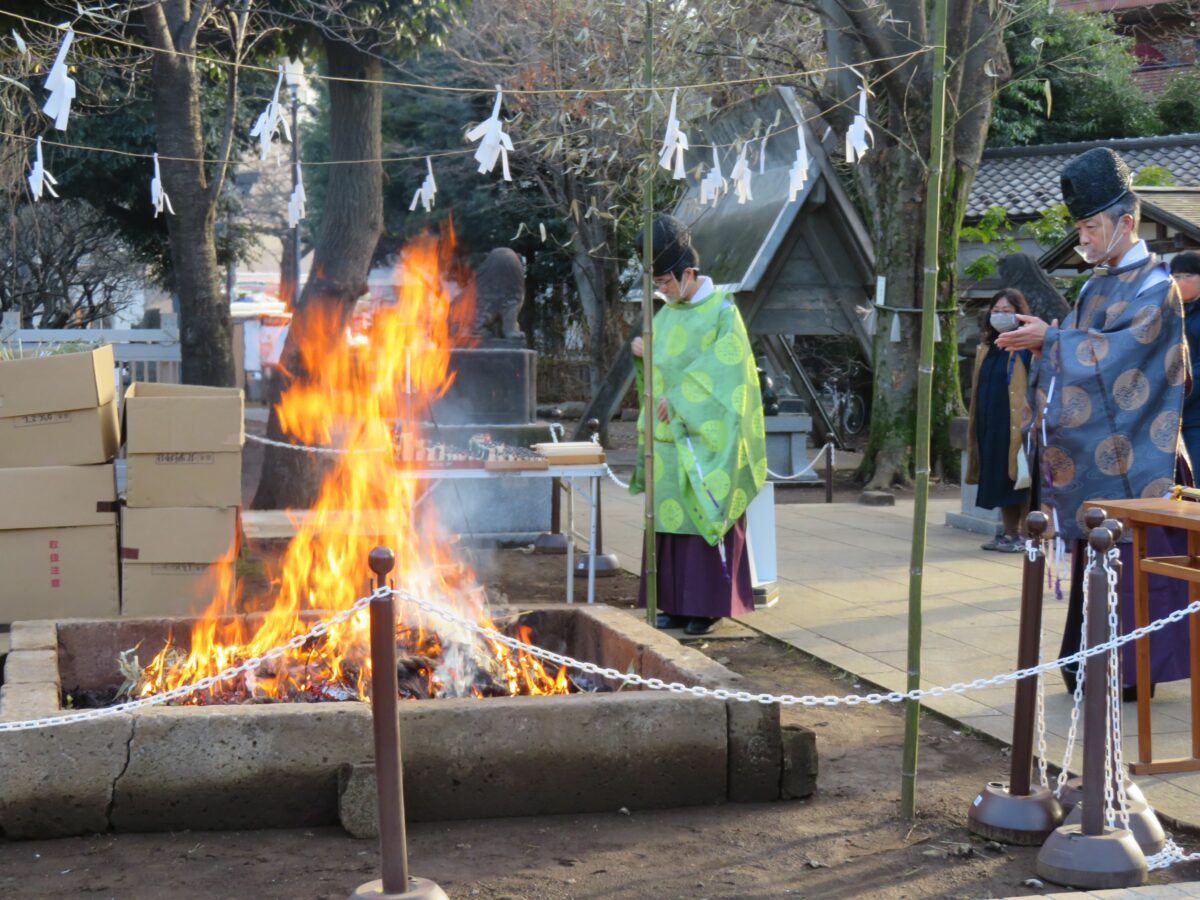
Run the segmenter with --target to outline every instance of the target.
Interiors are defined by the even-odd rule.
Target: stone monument
[[[473,435],[487,433],[493,440],[518,447],[551,440],[548,423],[536,421],[537,353],[526,347],[525,337],[516,321],[525,296],[525,277],[521,258],[509,248],[495,248],[488,254],[475,273],[475,314],[470,327],[470,345],[451,350],[450,366],[455,378],[443,397],[431,406],[429,429],[437,439],[456,446],[466,446]],[[467,540],[490,542],[531,542],[550,527],[550,479],[498,478],[481,481],[442,480],[433,489],[443,523]]]

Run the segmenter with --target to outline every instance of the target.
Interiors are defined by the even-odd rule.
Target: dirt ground
[[[897,814],[903,721],[897,708],[860,707],[784,711],[785,720],[815,729],[821,764],[817,794],[805,801],[664,810],[623,810],[615,797],[612,812],[587,815],[415,824],[409,828],[411,871],[437,881],[452,898],[555,900],[600,898],[772,898],[791,896],[842,898],[980,898],[1046,894],[1059,889],[1025,886],[1034,873],[1035,849],[1005,848],[971,838],[964,826],[968,804],[987,781],[1004,778],[1008,761],[1001,748],[928,716],[923,721],[916,822],[905,821]],[[0,842],[0,898],[40,898],[344,898],[361,883],[379,877],[378,843],[356,840],[332,827],[306,830],[97,835],[49,841]],[[705,639],[694,646],[774,692],[840,694],[863,691],[869,686],[767,638]],[[475,554],[475,565],[492,598],[518,603],[562,601],[564,558],[537,556],[516,549]],[[598,601],[631,608],[637,589],[636,578],[624,573],[597,581]],[[781,488],[779,502],[824,502],[823,488]],[[257,482],[259,447],[247,444],[244,491],[249,499]],[[1200,879],[1200,864],[1154,876],[1152,883]],[[853,503],[859,489],[841,472],[834,498]],[[616,443],[627,443],[631,429],[617,428]]]
[[[784,710],[785,719],[815,729],[821,769],[816,796],[804,801],[665,810],[614,810],[603,814],[416,824],[409,829],[412,872],[437,880],[452,898],[772,898],[790,896],[842,898],[977,898],[1045,894],[1056,889],[1023,886],[1034,873],[1035,850],[1002,847],[970,838],[964,826],[968,804],[985,782],[1003,777],[1008,760],[1000,748],[930,717],[924,720],[918,788],[920,814],[913,824],[898,817],[898,794],[903,720],[896,708],[860,707],[845,709]],[[55,841],[0,842],[0,897],[223,898],[344,898],[359,884],[378,877],[379,854],[376,842],[355,840],[332,828],[288,831],[96,835]],[[700,641],[697,648],[773,691],[843,695],[867,686],[774,641],[758,637]],[[561,598],[562,560],[509,550],[478,558],[482,580],[517,603]],[[629,607],[636,592],[636,579],[623,574],[599,581],[602,602]],[[1154,882],[1200,878],[1200,865],[1155,876]]]

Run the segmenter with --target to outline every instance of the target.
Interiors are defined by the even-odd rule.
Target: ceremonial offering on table
[[[581,441],[577,442],[541,443],[533,445],[533,450],[545,456],[551,466],[603,464],[605,461],[605,452],[603,446],[590,441]]]
[[[542,454],[529,449],[517,447],[494,441],[486,433],[472,437],[470,443],[472,450],[480,454],[484,460],[484,468],[491,471],[546,470],[549,465],[547,458]]]

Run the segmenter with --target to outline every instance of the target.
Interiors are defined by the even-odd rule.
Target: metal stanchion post
[[[976,798],[968,814],[968,827],[974,833],[1002,842],[1032,846],[1040,845],[1062,821],[1064,811],[1052,792],[1040,785],[1031,789],[1031,778],[1036,710],[1037,678],[1025,678],[1016,684],[1010,775],[1009,783],[989,782]],[[1038,665],[1040,646],[1045,556],[1038,545],[1048,525],[1047,516],[1035,510],[1026,518],[1026,528],[1038,548],[1024,560],[1017,668],[1024,669]]]
[[[447,896],[437,884],[427,879],[410,877],[408,868],[398,707],[398,685],[394,599],[389,595],[373,599],[369,606],[372,673],[372,705],[382,878],[362,885],[351,896],[351,900],[448,900]],[[369,554],[369,566],[376,576],[376,589],[388,587],[388,576],[395,566],[395,556],[389,548],[377,547]]]
[[[588,548],[594,556],[594,569],[595,577],[613,577],[620,569],[620,564],[616,554],[605,553],[603,547],[603,525],[601,499],[604,478],[594,478],[595,488],[593,500],[595,508],[593,512],[596,521],[595,534],[595,548]],[[588,575],[589,556],[585,555],[575,564],[575,575],[580,578]],[[593,440],[599,434],[600,424],[598,419],[593,418],[588,420],[587,425]]]
[[[1108,661],[1103,653],[1087,658],[1084,685],[1084,750],[1083,773],[1084,794],[1080,824],[1062,825],[1052,832],[1038,854],[1037,869],[1039,876],[1056,883],[1092,890],[1132,887],[1146,882],[1147,874],[1146,857],[1129,829],[1105,825],[1105,802],[1107,741]],[[1088,595],[1086,641],[1090,648],[1108,641],[1108,578],[1103,564],[1104,556],[1113,543],[1112,534],[1101,526],[1090,531],[1089,544],[1096,556],[1086,572]]]
[[[1143,792],[1122,772],[1118,772],[1114,763],[1112,777],[1113,797],[1119,796],[1122,778],[1130,830],[1145,855],[1150,856],[1160,852],[1166,845],[1166,834],[1152,807],[1148,803]],[[1107,529],[1112,535],[1114,547],[1119,541],[1123,533],[1123,526],[1119,520],[1109,518],[1102,520],[1100,527]],[[1079,824],[1082,820],[1082,802],[1078,802],[1065,819],[1065,824]],[[1123,565],[1118,557],[1109,561],[1117,576],[1118,596],[1123,575]],[[1072,779],[1068,782],[1082,797],[1083,791],[1079,779]]]
[[[540,534],[536,539],[534,545],[534,552],[544,554],[563,554],[567,552],[567,542],[570,538],[561,532],[561,494],[562,486],[560,478],[554,477],[551,480],[551,531]],[[551,413],[551,430],[561,427],[562,409],[555,407]]]
[[[828,505],[833,503],[833,475],[834,471],[833,460],[833,456],[834,450],[832,441],[827,441],[825,448],[825,501]]]

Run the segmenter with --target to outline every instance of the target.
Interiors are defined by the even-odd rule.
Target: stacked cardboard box
[[[239,535],[238,509],[241,495],[241,453],[244,440],[243,401],[241,390],[180,385],[140,383],[131,386],[125,396],[123,423],[127,463],[126,506],[122,513],[122,614],[127,615],[181,615],[201,612],[214,600],[228,600],[234,587]]]
[[[19,619],[117,615],[119,607],[116,543],[116,493],[112,461],[119,443],[112,347],[105,346],[89,352],[0,361],[0,534],[0,622],[10,623]]]

